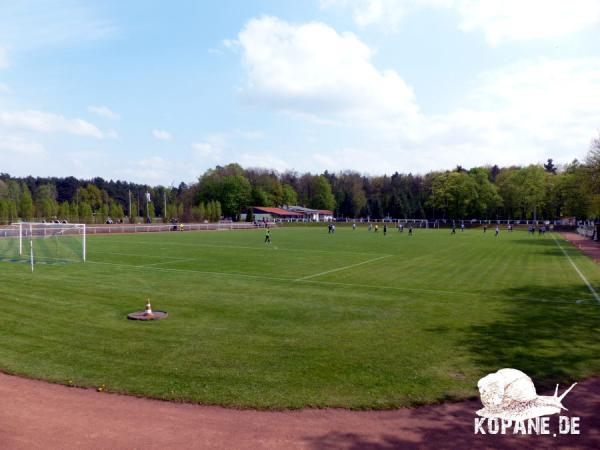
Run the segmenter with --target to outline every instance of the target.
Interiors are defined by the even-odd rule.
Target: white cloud
[[[10,63],[8,55],[8,49],[0,44],[0,69],[4,69],[10,65]]]
[[[257,130],[251,130],[247,131],[237,130],[235,133],[235,135],[240,137],[246,140],[250,140],[250,141],[263,139],[265,137],[265,133],[263,131]]]
[[[195,180],[201,172],[196,166],[188,161],[180,161],[170,158],[164,158],[160,156],[154,155],[134,161],[126,162],[119,166],[115,171],[118,177],[140,183],[168,185],[172,183],[177,183],[181,180]]]
[[[168,141],[172,140],[172,136],[168,131],[156,129],[152,130],[152,134],[155,139],[163,141]]]
[[[244,167],[261,168],[272,169],[283,172],[291,168],[288,163],[280,158],[274,157],[268,154],[262,153],[244,153],[238,158],[239,164]]]
[[[207,158],[216,161],[222,154],[228,143],[228,135],[215,133],[207,136],[205,140],[197,142],[191,144],[192,153],[199,159],[205,159]]]
[[[397,72],[378,69],[371,61],[372,51],[353,34],[339,33],[325,25],[317,23],[294,25],[272,17],[263,17],[249,22],[239,34],[240,53],[246,76],[242,95],[254,104],[321,124],[336,125],[340,130],[331,148],[313,151],[310,161],[318,168],[340,169],[347,168],[378,173],[394,170],[429,170],[433,168],[476,165],[491,163],[508,164],[538,162],[550,157],[562,163],[581,156],[600,125],[600,58],[552,60],[548,59],[525,60],[480,75],[469,93],[447,113],[427,116],[421,113],[415,96]]]
[[[10,92],[10,89],[8,85],[0,82],[0,93],[6,93]]]
[[[47,154],[43,145],[35,141],[27,139],[22,137],[5,135],[0,134],[0,157],[9,156],[12,158],[27,158],[36,157],[34,158],[45,157]]]
[[[474,0],[462,0],[456,2],[455,6],[461,17],[460,29],[467,32],[480,29],[484,34],[488,43],[496,45],[504,41],[518,41],[534,39],[561,37],[587,28],[597,24],[600,18],[600,2],[596,0],[574,0],[570,1],[558,0],[507,0],[482,2]]]
[[[351,9],[354,22],[362,28],[374,25],[381,26],[386,31],[397,31],[406,13],[406,4],[411,2],[404,0],[359,0],[355,1],[341,0],[321,0],[320,5],[322,9],[336,8]]]
[[[334,7],[344,10],[350,9],[355,22],[359,27],[376,26],[385,31],[398,31],[404,16],[419,8],[429,8],[455,11],[459,18],[458,28],[464,32],[481,31],[489,44],[494,46],[504,42],[562,37],[595,26],[600,20],[600,0],[490,0],[486,1],[476,0],[360,0],[351,2],[347,0],[321,0],[321,7],[325,9]]]
[[[105,118],[107,118],[112,120],[116,120],[120,118],[119,114],[109,109],[108,107],[104,106],[97,106],[91,105],[87,108],[89,112],[90,112]]]
[[[87,41],[101,40],[115,36],[117,31],[113,23],[105,18],[100,4],[94,5],[89,2],[77,0],[63,0],[43,1],[22,0],[18,1],[2,2],[2,14],[0,14],[0,41],[8,44],[16,51],[54,45],[77,44]]]
[[[531,162],[533,157],[540,161],[550,156],[566,161],[577,157],[587,148],[590,138],[596,134],[600,123],[600,58],[556,60],[540,59],[519,62],[500,69],[483,74],[478,87],[469,95],[465,104],[448,115],[431,118],[432,143],[449,148],[460,145],[476,153],[470,157],[480,159],[484,155],[490,161],[498,161],[505,164]]]
[[[239,34],[239,44],[242,50],[242,58],[246,73],[246,82],[241,93],[247,100],[257,105],[278,110],[302,117],[311,117],[320,122],[338,122],[359,121],[367,123],[393,122],[398,131],[414,132],[422,118],[413,91],[394,70],[378,70],[371,62],[372,50],[351,33],[337,33],[333,28],[321,23],[294,25],[273,17],[263,17],[250,21]]]
[[[39,132],[65,132],[76,135],[93,137],[99,139],[104,138],[105,134],[101,130],[91,123],[79,118],[71,119],[58,114],[32,110],[6,112],[8,111],[0,111],[0,126],[22,128]]]

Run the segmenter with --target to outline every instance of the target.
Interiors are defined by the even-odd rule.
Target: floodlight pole
[[[83,224],[83,254],[82,252],[83,258],[83,262],[87,261],[86,260],[86,226],[87,225]]]
[[[23,239],[23,228],[22,223],[19,223],[19,256],[22,256],[23,252],[23,247],[22,243]]]

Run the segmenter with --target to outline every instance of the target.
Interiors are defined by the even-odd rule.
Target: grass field
[[[25,264],[0,262],[0,370],[80,386],[106,386],[106,390],[184,401],[243,407],[274,408],[319,407],[388,408],[476,396],[479,377],[503,367],[514,367],[530,375],[539,388],[600,373],[600,306],[558,245],[562,246],[592,285],[600,289],[600,267],[557,235],[530,236],[525,232],[501,233],[500,237],[474,229],[451,236],[448,230],[417,230],[412,237],[392,231],[387,235],[341,227],[331,236],[325,227],[274,228],[272,245],[263,244],[264,231],[206,232],[89,236],[88,262],[59,265],[37,265],[33,275]],[[154,308],[169,311],[168,320],[147,323],[125,320],[126,314],[143,308],[146,297],[151,299]]]

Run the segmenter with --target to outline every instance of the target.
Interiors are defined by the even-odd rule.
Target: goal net
[[[44,263],[63,262],[83,262],[86,258],[86,224],[42,223],[20,222],[5,226],[0,226],[0,260],[7,261],[23,261]]]

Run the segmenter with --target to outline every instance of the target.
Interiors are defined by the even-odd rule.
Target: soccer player
[[[265,238],[264,242],[270,244],[271,242],[270,228],[267,227],[266,230],[265,234]]]
[[[485,234],[487,230],[487,226],[485,223],[483,226],[483,231]]]
[[[383,231],[384,237],[387,233],[387,224],[384,224]]]
[[[464,232],[465,227],[464,222],[461,222],[461,232]]]
[[[451,231],[451,235],[455,235],[456,233],[456,227],[454,223],[452,225]]]
[[[372,229],[372,224],[369,223],[368,229],[369,233]]]
[[[376,224],[374,228],[374,232],[378,232],[378,225]]]
[[[408,235],[411,236],[413,235],[413,229],[412,225],[413,224],[409,225]]]
[[[356,228],[356,223],[354,222],[352,226],[353,232]]]
[[[499,233],[500,229],[499,231],[499,227],[500,226],[496,225],[495,232],[495,237],[498,237]]]

